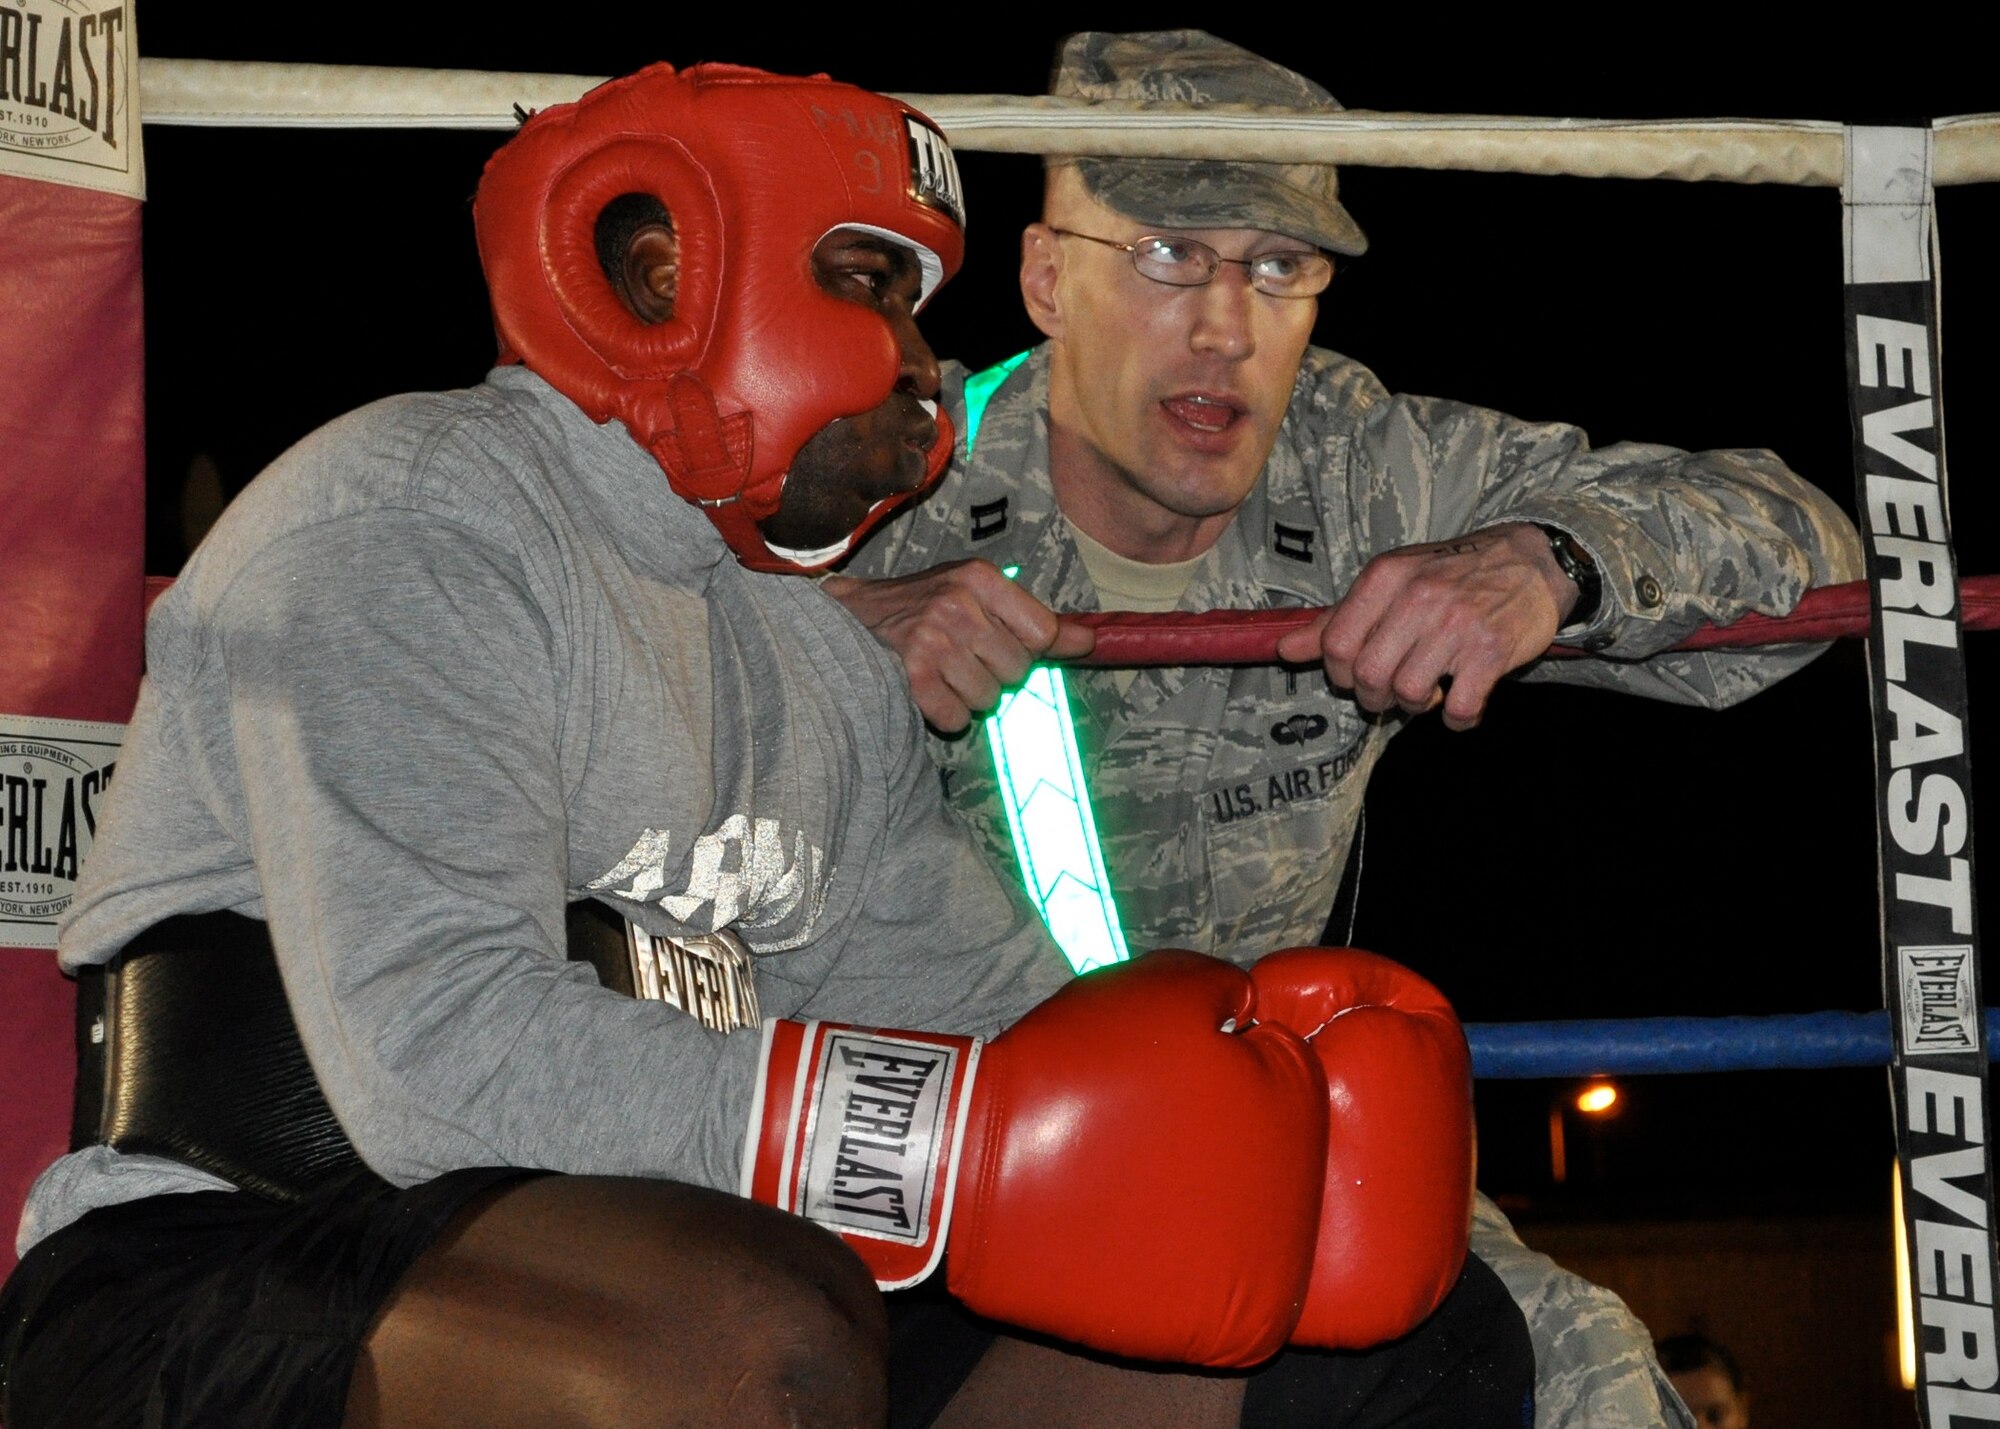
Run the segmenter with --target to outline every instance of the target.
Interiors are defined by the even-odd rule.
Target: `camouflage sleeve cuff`
[[[1616,657],[1639,658],[1666,648],[1686,633],[1669,622],[1672,562],[1641,530],[1606,509],[1585,503],[1545,502],[1507,513],[1509,518],[1568,532],[1595,564],[1600,582],[1598,604],[1587,623],[1561,627],[1562,643]]]

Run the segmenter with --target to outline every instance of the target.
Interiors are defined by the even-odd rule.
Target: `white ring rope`
[[[1250,106],[1213,106],[1194,112],[1177,106],[985,95],[908,94],[897,96],[930,114],[960,149],[1008,153],[1240,158],[1588,177],[1647,178],[1839,187],[1843,176],[1843,126],[1837,121],[1740,119],[1633,121],[1397,114],[1350,110],[1333,116]],[[141,117],[149,123],[226,127],[446,128],[512,130],[516,105],[532,109],[575,99],[600,79],[573,75],[145,58],[140,63]],[[1941,185],[2000,180],[2000,115],[1982,114],[1937,120],[1934,182]]]

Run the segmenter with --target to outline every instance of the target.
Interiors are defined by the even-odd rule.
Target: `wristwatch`
[[[1536,522],[1536,526],[1548,538],[1554,559],[1565,575],[1578,589],[1577,601],[1563,623],[1562,628],[1570,628],[1587,624],[1597,613],[1602,591],[1601,575],[1592,557],[1570,532],[1557,526]]]

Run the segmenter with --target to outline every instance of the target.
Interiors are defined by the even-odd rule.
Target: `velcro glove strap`
[[[744,1196],[792,1212],[838,1233],[862,1258],[883,1290],[907,1287],[929,1276],[943,1255],[967,1115],[981,1046],[980,1039],[928,1032],[887,1031],[822,1022],[775,1019],[765,1021],[763,1057],[743,1163]]]

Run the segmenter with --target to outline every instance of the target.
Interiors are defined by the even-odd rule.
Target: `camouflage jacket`
[[[1674,701],[1721,707],[1762,689],[1811,659],[1821,647],[1784,647],[1749,653],[1657,654],[1703,621],[1788,612],[1809,586],[1859,577],[1859,543],[1839,507],[1765,451],[1687,452],[1630,442],[1593,450],[1583,432],[1446,401],[1390,394],[1366,368],[1329,350],[1309,349],[1264,475],[1185,593],[1182,609],[1331,605],[1375,554],[1508,520],[1564,527],[1591,552],[1604,580],[1596,618],[1562,635],[1609,658],[1545,663],[1524,676],[1619,687]],[[1078,735],[1109,872],[1131,947],[1187,946],[1248,962],[1273,947],[1318,940],[1336,894],[1369,774],[1404,716],[1369,716],[1312,671],[1214,667],[1141,670],[1121,695],[1108,670],[1068,671]],[[1019,569],[1023,585],[1056,611],[1097,610],[1099,600],[1051,492],[1048,468],[1047,349],[1041,348],[994,392],[966,455],[966,370],[947,363],[945,389],[961,434],[955,467],[930,496],[869,540],[845,570],[862,577],[905,574],[971,555]],[[985,738],[977,727],[968,737],[930,741],[950,799],[1004,867],[1014,859]]]

